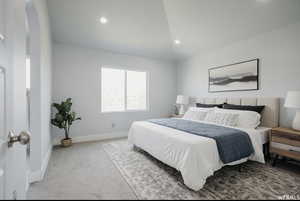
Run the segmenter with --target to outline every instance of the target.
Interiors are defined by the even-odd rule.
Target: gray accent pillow
[[[206,104],[196,103],[196,106],[200,108],[212,108],[216,107],[221,108],[223,107],[223,104]]]
[[[227,104],[223,104],[223,109],[227,109],[240,110],[257,112],[257,113],[261,114],[265,107],[266,106],[257,106],[243,105],[239,105]]]

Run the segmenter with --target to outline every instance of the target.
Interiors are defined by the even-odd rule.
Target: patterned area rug
[[[239,172],[237,167],[226,167],[219,171],[213,176],[208,179],[206,184],[203,189],[197,192],[190,190],[183,184],[183,180],[180,173],[174,169],[167,166],[141,150],[137,150],[127,144],[127,140],[104,144],[104,149],[136,194],[139,199],[148,200],[156,200],[160,199],[165,200],[205,200],[223,199],[227,200],[232,199],[279,199],[283,196],[295,196],[300,195],[300,175],[294,174],[265,165],[253,162],[244,163],[242,172]]]

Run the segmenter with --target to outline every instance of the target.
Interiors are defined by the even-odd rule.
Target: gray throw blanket
[[[153,119],[147,121],[149,122],[171,128],[186,132],[192,134],[209,138],[213,139],[216,141],[219,154],[222,162],[226,164],[240,160],[246,158],[250,156],[254,153],[254,149],[250,138],[248,134],[240,130],[221,126],[197,122],[181,119]]]

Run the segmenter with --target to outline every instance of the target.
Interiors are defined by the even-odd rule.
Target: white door
[[[27,173],[26,146],[20,144],[28,142],[28,137],[26,133],[20,135],[22,131],[27,129],[26,118],[26,88],[25,59],[26,54],[25,50],[26,45],[25,12],[25,0],[0,0],[0,199],[26,199]],[[8,138],[9,133],[13,133],[15,137]],[[9,140],[14,141],[9,148]]]

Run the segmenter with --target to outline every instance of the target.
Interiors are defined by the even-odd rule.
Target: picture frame
[[[222,66],[211,68],[208,71],[209,76],[208,91],[210,93],[224,92],[245,91],[250,91],[259,90],[259,59],[254,59]]]

